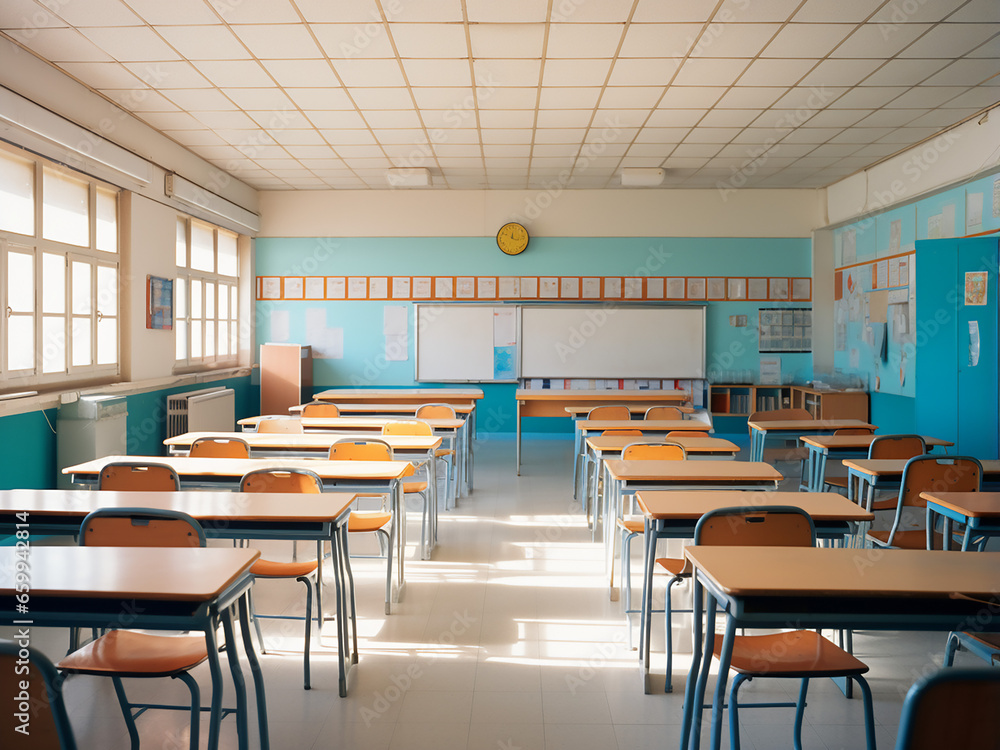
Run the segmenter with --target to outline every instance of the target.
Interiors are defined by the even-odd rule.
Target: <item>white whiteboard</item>
[[[705,307],[537,306],[522,306],[520,346],[521,378],[658,378],[699,379],[705,377]]]
[[[444,382],[453,381],[489,381],[494,379],[494,338],[493,307],[488,305],[416,304],[416,380]]]

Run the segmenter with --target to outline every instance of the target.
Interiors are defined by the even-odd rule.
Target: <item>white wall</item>
[[[709,237],[805,237],[825,222],[825,197],[822,190],[736,190],[724,195],[718,190],[673,190],[661,189],[531,191],[460,191],[425,189],[377,191],[263,191],[259,194],[262,219],[260,237],[321,237],[492,236],[506,221],[521,219],[533,236],[605,237],[624,236]]]

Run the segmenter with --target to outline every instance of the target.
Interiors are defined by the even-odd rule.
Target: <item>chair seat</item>
[[[735,637],[731,666],[738,673],[753,676],[788,677],[807,676],[814,677],[862,674],[868,672],[868,666],[824,637],[809,629],[764,635],[739,636]],[[718,634],[715,638],[714,652],[717,657],[721,651],[723,638]]]
[[[621,528],[631,533],[635,533],[640,534],[644,533],[644,521],[635,519],[622,519],[620,518],[616,521],[619,528]]]
[[[969,632],[963,632],[963,636],[969,639],[977,641],[991,648],[1000,649],[1000,633],[993,633],[979,632],[975,633]]]
[[[875,511],[895,510],[898,503],[897,497],[885,500],[877,500],[873,502],[872,510]]]
[[[825,484],[835,488],[848,489],[848,476],[835,476],[826,475],[823,480]]]
[[[391,519],[391,514],[386,512],[352,512],[349,517],[348,524],[348,532],[373,532],[385,526]]]
[[[655,563],[661,567],[669,574],[674,577],[690,576],[692,571],[690,564],[685,558],[656,558]]]
[[[894,535],[892,544],[893,548],[910,549],[926,549],[927,539],[926,531],[922,529],[899,530]],[[870,530],[867,536],[884,546],[888,544],[890,530]],[[943,549],[943,535],[938,532],[933,532],[933,543],[935,549]]]
[[[415,493],[421,493],[427,490],[428,484],[425,480],[421,482],[403,482],[403,488],[404,494]]]
[[[112,674],[124,677],[151,677],[168,676],[188,670],[207,659],[207,650],[204,636],[163,636],[123,630],[113,630],[62,659],[56,667],[60,670],[99,675]]]
[[[317,568],[317,560],[297,561],[274,561],[261,558],[254,562],[250,569],[252,575],[262,578],[297,578],[314,572]]]
[[[443,448],[435,450],[435,457],[443,457],[455,454],[457,452],[453,449],[446,449]]]

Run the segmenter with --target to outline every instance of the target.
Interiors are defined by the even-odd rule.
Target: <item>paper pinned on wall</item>
[[[408,307],[401,305],[386,305],[384,308],[383,332],[386,336],[406,334],[408,330]]]
[[[994,179],[993,188],[993,192],[992,213],[993,217],[1000,217],[1000,175]]]
[[[540,277],[539,297],[544,298],[556,299],[559,295],[559,277]]]
[[[876,277],[877,277],[877,288],[884,288],[889,286],[889,275],[888,271],[889,265],[889,260],[882,260],[877,263]],[[873,282],[873,288],[875,288],[876,284]]]
[[[853,265],[856,261],[856,230],[853,227],[842,234],[842,255],[843,265]]]
[[[392,297],[395,299],[408,299],[411,295],[411,286],[410,277],[393,277],[392,282]]]
[[[927,222],[927,235],[928,239],[938,239],[942,237],[941,230],[941,226],[942,214],[935,214],[928,217]]]
[[[945,205],[942,209],[941,218],[941,238],[950,238],[955,236],[955,223],[956,207],[954,203]]]
[[[346,282],[345,277],[326,277],[326,296],[330,299],[344,299],[346,296]]]
[[[780,385],[781,381],[781,360],[779,357],[767,358],[761,357],[759,361],[759,381],[761,385]]]
[[[434,284],[434,297],[440,299],[449,299],[453,297],[453,279],[450,277],[435,277]]]
[[[641,277],[626,277],[624,280],[624,299],[642,299],[642,289],[643,285]]]
[[[597,277],[584,277],[581,282],[582,290],[582,298],[597,299],[601,297],[601,279]]]
[[[268,341],[276,343],[283,343],[289,341],[290,335],[290,314],[288,310],[272,310],[270,317],[270,336]]]
[[[500,277],[498,280],[498,296],[503,299],[511,298],[515,299],[520,297],[520,279],[517,277]]]
[[[622,293],[622,282],[620,277],[604,277],[604,298],[620,298]]]
[[[909,268],[910,266],[908,257],[905,257],[898,259],[899,265],[898,269],[899,281],[899,286],[909,286]]]
[[[479,277],[477,280],[477,299],[496,299],[497,295],[497,281],[495,277]]]
[[[370,277],[369,282],[369,299],[388,299],[388,277]]]
[[[887,286],[891,288],[900,287],[899,272],[899,264],[896,259],[888,260],[888,275]]]
[[[324,299],[325,295],[325,279],[322,277],[305,277],[305,283],[304,294],[306,299]]]
[[[277,300],[281,298],[281,277],[263,277],[261,285],[261,299],[268,300]]]
[[[501,308],[494,310],[494,338],[493,343],[494,347],[507,347],[516,346],[517,340],[516,309],[512,308]]]
[[[520,277],[520,294],[521,298],[533,299],[538,297],[538,281],[537,277]]]
[[[412,282],[412,297],[419,299],[427,299],[431,297],[431,277],[413,277]]]
[[[664,295],[664,279],[659,277],[648,277],[646,280],[646,295],[647,299],[663,299]]]
[[[747,297],[747,284],[746,279],[740,278],[729,278],[727,288],[727,298],[730,300],[745,300]]]
[[[325,329],[322,341],[319,347],[313,346],[313,356],[320,356],[327,359],[344,359],[344,332],[343,328],[337,327]],[[319,351],[320,355],[315,354]]]
[[[980,231],[982,228],[982,219],[984,200],[984,195],[979,191],[974,193],[967,193],[966,200],[966,234]]]
[[[326,329],[326,309],[321,307],[311,307],[306,309],[305,316],[305,331],[306,343],[311,345],[315,342],[320,341]]]
[[[283,299],[303,299],[304,289],[303,277],[284,277]]]
[[[459,299],[475,299],[475,277],[456,277],[455,297]]]
[[[577,299],[580,295],[580,283],[578,277],[561,277],[560,282],[560,297],[564,299]]]
[[[365,277],[349,277],[347,284],[347,295],[349,299],[366,299],[368,290],[368,279]]]
[[[890,253],[894,254],[900,252],[901,242],[901,220],[897,219],[890,223],[890,246],[889,244]]]
[[[385,336],[385,357],[387,361],[406,361],[408,358],[408,335],[405,333],[401,334],[394,334]]]
[[[666,295],[668,299],[684,299],[686,294],[685,287],[685,278],[667,278],[666,283]]]

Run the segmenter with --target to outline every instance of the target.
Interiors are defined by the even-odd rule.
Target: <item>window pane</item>
[[[218,353],[221,357],[229,354],[229,325],[227,321],[220,321],[218,325]]]
[[[97,364],[101,365],[114,364],[117,360],[117,318],[105,318],[97,322]]]
[[[210,272],[215,272],[214,259],[214,232],[212,228],[192,221],[191,226],[191,267],[195,269]]]
[[[203,323],[200,321],[192,321],[191,328],[191,358],[196,359],[202,357],[202,337]]]
[[[117,316],[117,268],[105,266],[97,266],[97,310],[104,316]]]
[[[215,318],[216,301],[215,292],[215,284],[210,282],[205,282],[204,288],[205,308],[205,318],[210,319]]]
[[[191,315],[192,319],[198,319],[202,317],[202,281],[195,279],[190,280],[191,288]]]
[[[235,321],[238,317],[237,313],[238,311],[238,296],[236,286],[231,287],[230,302],[230,318]]]
[[[237,247],[237,236],[227,232],[220,230],[217,233],[218,247],[218,273],[222,275],[232,276],[236,276],[238,272]]]
[[[7,318],[8,332],[8,349],[7,354],[9,370],[24,370],[33,369],[35,364],[34,329],[34,315],[15,315]]]
[[[235,322],[230,325],[230,344],[229,348],[231,354],[236,355],[238,352],[238,340],[237,342],[238,330],[237,325]]]
[[[178,218],[176,225],[176,265],[179,267],[187,267],[187,239],[186,228],[187,224],[186,220]]]
[[[97,188],[96,195],[96,249],[108,252],[117,252],[117,193],[103,188]]]
[[[72,319],[72,362],[73,366],[87,366],[92,364],[91,341],[92,343],[92,319],[76,317]]]
[[[45,168],[43,184],[44,203],[43,208],[43,236],[47,239],[84,247],[89,246],[89,211],[88,200],[89,186],[87,182],[74,179]]]
[[[15,312],[34,312],[34,293],[35,289],[33,268],[34,262],[34,256],[25,253],[15,252],[8,252],[8,306]]]
[[[204,355],[207,357],[214,357],[216,353],[215,350],[215,341],[216,323],[211,320],[207,320],[205,326],[205,332]]]
[[[88,263],[72,262],[72,310],[74,314],[89,314],[92,310],[91,267]]]
[[[42,363],[43,373],[63,372],[66,368],[66,318],[62,316],[57,317],[45,316],[42,322]]]
[[[187,342],[187,327],[188,325],[186,320],[177,319],[175,322],[175,356],[176,360],[186,360],[188,357]]]
[[[187,290],[186,279],[182,278],[177,278],[175,282],[175,292],[176,296],[174,317],[175,315],[175,320],[179,320],[188,316]]]
[[[33,194],[34,166],[32,162],[5,154],[0,154],[0,229],[27,235],[34,235],[34,199]]]
[[[56,313],[61,314],[65,313],[66,271],[66,261],[64,256],[44,252],[43,257],[42,284],[42,313]]]

